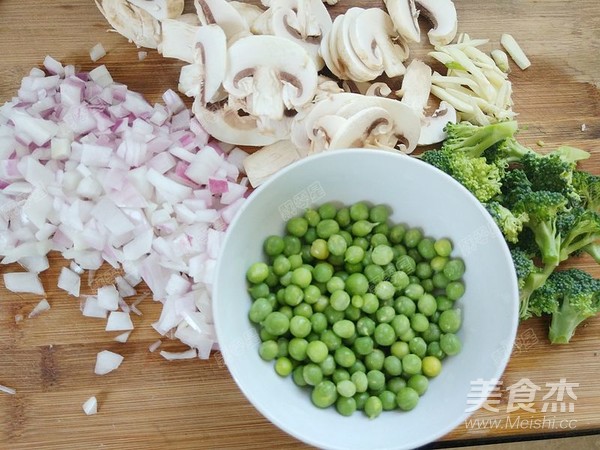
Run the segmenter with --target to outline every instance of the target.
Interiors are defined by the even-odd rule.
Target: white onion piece
[[[154,352],[155,351],[161,346],[162,342],[161,340],[158,340],[150,344],[149,348],[148,348],[150,352]]]
[[[125,312],[117,311],[112,311],[109,315],[105,331],[124,331],[133,330],[134,327],[129,314]]]
[[[9,291],[19,293],[29,293],[41,295],[45,295],[45,291],[37,274],[28,272],[17,272],[15,273],[7,273],[3,275],[4,282],[5,286]]]
[[[163,302],[163,312],[154,326],[162,335],[175,337],[198,351],[201,358],[206,358],[216,345],[209,296],[217,257],[225,229],[243,203],[247,190],[247,181],[237,182],[246,154],[241,150],[212,140],[186,108],[180,97],[172,89],[164,93],[164,105],[151,105],[140,95],[113,81],[105,66],[101,66],[86,75],[47,56],[44,66],[51,76],[36,68],[24,79],[16,97],[0,108],[0,204],[11,204],[10,217],[0,211],[0,255],[4,264],[19,262],[31,272],[43,271],[46,267],[46,254],[53,249],[72,261],[70,277],[88,269],[88,285],[94,278],[94,273],[105,261],[125,274],[111,288],[99,290],[98,297],[87,297],[82,307],[84,316],[106,318],[109,310],[141,314],[135,303],[129,307],[122,298],[135,295],[134,286],[144,279],[155,301]],[[29,273],[27,286],[37,279],[35,292],[43,295],[43,289],[34,273]],[[192,327],[185,318],[196,317],[199,329]]]
[[[30,313],[27,318],[32,318],[48,310],[50,310],[50,305],[46,299],[42,299],[34,308]]]
[[[58,288],[64,290],[75,297],[79,297],[80,293],[80,288],[81,280],[79,275],[68,268],[64,267],[61,270],[58,280]]]
[[[128,331],[121,334],[120,334],[113,339],[117,342],[123,343],[126,343],[131,333],[131,331]]]
[[[109,373],[117,369],[121,364],[124,358],[120,355],[116,353],[109,351],[105,350],[98,353],[95,367],[94,372],[97,375],[104,375]]]
[[[90,51],[90,57],[93,62],[95,62],[99,60],[106,55],[106,51],[102,44],[101,43],[97,43]]]
[[[23,314],[19,314],[15,315],[15,323],[17,323],[17,324],[21,322],[24,318]]]
[[[192,349],[182,352],[174,352],[160,351],[160,355],[164,358],[168,360],[174,360],[189,359],[196,358],[198,355],[196,349]]]
[[[82,407],[85,414],[88,415],[92,415],[97,413],[97,400],[95,396],[91,396],[87,401],[83,403]]]
[[[0,384],[0,392],[3,392],[7,394],[14,395],[16,394],[16,390],[14,389]]]

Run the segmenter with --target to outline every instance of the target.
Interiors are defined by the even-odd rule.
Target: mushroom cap
[[[421,131],[418,142],[418,146],[435,144],[443,141],[448,136],[444,130],[448,123],[457,123],[457,114],[455,108],[447,102],[442,101],[438,109],[430,116],[421,120]]]
[[[271,88],[273,94],[280,98],[271,100],[283,102],[288,108],[299,107],[309,102],[314,96],[317,86],[317,71],[312,60],[301,46],[289,40],[274,36],[257,36],[251,35],[238,40],[229,47],[226,74],[223,82],[223,86],[231,96],[243,98],[251,95],[264,94],[254,87],[260,83],[262,88]]]
[[[384,0],[388,12],[396,30],[403,38],[410,42],[420,42],[420,30],[418,22],[418,12],[415,5],[415,0]]]
[[[435,46],[443,46],[452,42],[456,35],[457,31],[457,15],[455,6],[452,0],[414,0],[421,8],[420,12],[432,22],[434,26],[428,33],[428,37],[431,44]]]
[[[132,4],[146,11],[156,19],[160,21],[167,19],[171,19],[178,18],[183,12],[185,4],[185,0],[127,0]]]
[[[226,34],[227,38],[230,43],[242,36],[250,35],[249,27],[247,23],[239,12],[227,0],[194,0],[194,4],[200,21],[202,25],[215,24],[220,26]]]
[[[109,23],[117,32],[136,44],[141,47],[152,48],[156,49],[161,41],[161,29],[160,22],[153,17],[146,11],[130,3],[126,0],[96,0],[96,5]]]
[[[228,106],[213,104],[207,107],[201,104],[197,99],[194,101],[192,109],[195,116],[206,132],[213,137],[224,142],[236,145],[259,146],[269,145],[281,140],[289,138],[289,131],[290,119],[284,119],[278,122],[274,123],[272,128],[269,132],[265,132],[258,129],[258,119],[250,115],[240,116],[237,108],[232,108]]]

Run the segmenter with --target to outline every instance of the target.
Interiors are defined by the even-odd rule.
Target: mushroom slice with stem
[[[416,8],[414,0],[384,0],[385,5],[393,23],[394,27],[401,37],[410,42],[420,42],[420,30],[418,22],[419,13]]]
[[[158,51],[165,57],[174,58],[190,63],[194,62],[195,46],[196,34],[200,27],[175,19],[167,19],[162,21],[162,40],[158,47]]]
[[[420,60],[414,59],[408,66],[402,82],[401,89],[395,93],[402,98],[401,102],[410,107],[421,117],[423,117],[429,97],[431,89],[432,71],[430,67]]]
[[[447,136],[445,128],[448,123],[457,123],[457,113],[453,106],[442,100],[438,109],[430,116],[426,117],[421,120],[421,131],[418,142],[418,146],[435,144],[443,141]]]
[[[240,13],[226,0],[194,0],[194,4],[199,18],[202,25],[215,24],[219,25],[225,33],[230,44],[240,38],[250,34],[249,26]]]
[[[180,77],[179,90],[188,96],[195,96],[203,106],[212,101],[215,95],[219,90],[225,75],[227,52],[227,45],[225,33],[219,26],[214,24],[199,27],[195,37],[194,56],[194,61],[192,64],[182,67]]]
[[[386,109],[379,107],[367,107],[345,120],[343,126],[340,126],[329,143],[329,150],[347,148],[374,147],[378,147],[378,139],[391,133],[393,126],[393,121]],[[386,144],[389,140],[385,139]]]
[[[246,23],[250,31],[255,22],[265,11],[259,7],[255,5],[234,0],[228,3],[239,13]]]
[[[364,10],[354,21],[354,25],[349,28],[350,41],[355,52],[367,67],[374,69],[382,67],[388,77],[396,77],[404,74],[405,70],[403,62],[408,56],[408,48],[394,43],[393,39],[398,37],[391,19],[389,15],[379,8],[370,8]]]
[[[283,168],[302,158],[306,155],[288,140],[283,140],[264,147],[246,157],[243,162],[245,172],[252,186],[256,188],[272,175]]]
[[[443,46],[452,42],[456,35],[457,31],[457,15],[455,6],[452,0],[416,0],[416,2],[421,8],[420,13],[431,21],[434,27],[428,31],[428,36],[430,43],[434,46]]]
[[[167,19],[172,19],[177,18],[182,15],[185,4],[185,0],[129,0],[130,3],[146,11],[156,19],[160,21]]]
[[[232,98],[245,99],[248,113],[262,121],[266,119],[279,120],[283,118],[285,111],[300,108],[312,100],[317,89],[317,71],[312,60],[301,46],[289,40],[273,36],[256,36],[252,35],[238,40],[229,47],[226,74],[222,85]]]
[[[130,3],[126,0],[96,0],[96,4],[98,8],[112,27],[120,34],[140,47],[153,48],[157,48],[161,40],[161,29],[160,22],[146,11]]]
[[[206,132],[214,138],[218,140],[237,145],[256,146],[262,146],[269,145],[289,137],[289,131],[290,119],[286,119],[272,123],[274,125],[268,133],[258,129],[258,122],[256,117],[245,115],[241,115],[238,109],[222,104],[216,104],[202,105],[197,97],[193,104],[193,113]]]
[[[386,83],[382,82],[377,82],[370,85],[366,90],[365,95],[370,96],[384,97],[388,97],[392,92],[391,88]]]

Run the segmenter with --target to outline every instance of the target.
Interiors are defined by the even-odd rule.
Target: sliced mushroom
[[[364,94],[368,96],[387,97],[391,94],[392,90],[386,83],[382,82],[377,82],[370,85]]]
[[[219,25],[225,33],[230,44],[240,38],[250,34],[249,26],[239,12],[226,0],[194,0],[194,4],[199,18],[202,25],[215,24]]]
[[[191,63],[195,61],[195,46],[196,34],[200,28],[199,26],[191,25],[185,22],[175,19],[167,19],[162,21],[162,40],[158,47],[158,51],[165,57],[174,58]]]
[[[384,0],[388,12],[396,30],[403,38],[410,42],[420,42],[420,30],[418,22],[419,13],[416,8],[415,4],[415,0]]]
[[[273,36],[256,36],[252,35],[238,40],[229,47],[226,74],[222,84],[230,96],[245,100],[249,114],[260,119],[281,120],[284,116],[284,111],[301,107],[313,99],[317,86],[317,71],[311,59],[301,46],[289,40]]]
[[[193,96],[198,97],[198,101],[203,105],[214,100],[215,95],[219,90],[225,75],[227,54],[227,45],[225,33],[219,26],[214,24],[199,27],[195,36],[194,55],[194,62],[182,68],[180,76],[179,90],[188,96]]]
[[[230,1],[229,4],[234,7],[244,20],[248,28],[251,29],[255,22],[264,12],[261,8],[255,5],[250,4],[238,1]]]
[[[439,107],[431,116],[423,118],[421,122],[421,131],[418,142],[418,146],[435,144],[441,142],[446,139],[447,135],[444,129],[448,123],[457,123],[457,113],[453,106],[443,100]]]
[[[403,78],[401,89],[395,93],[402,98],[401,102],[414,110],[420,117],[424,117],[424,110],[426,109],[431,89],[432,71],[428,65],[419,60],[414,59],[409,65]]]
[[[457,31],[457,15],[455,6],[452,0],[415,0],[417,4],[421,7],[420,12],[431,21],[434,26],[428,33],[428,37],[431,44],[435,46],[443,46],[449,44],[455,38]]]
[[[297,147],[288,140],[283,140],[264,147],[246,157],[243,162],[245,172],[252,186],[257,187],[278,171],[298,160],[306,156]]]
[[[130,3],[146,11],[156,19],[160,21],[167,19],[171,19],[178,18],[183,13],[185,0],[129,0]]]
[[[130,3],[126,0],[96,0],[96,4],[98,8],[112,27],[120,34],[140,47],[157,48],[161,40],[161,29],[160,22],[146,11]]]
[[[198,15],[193,13],[185,13],[178,17],[177,20],[186,23],[190,25],[199,26],[201,25]]]
[[[198,98],[193,102],[193,113],[206,132],[214,138],[231,144],[251,146],[262,146],[269,145],[281,140],[289,138],[289,131],[290,119],[284,119],[280,121],[272,123],[273,127],[268,131],[258,129],[258,118],[248,115],[241,115],[239,110],[223,104],[216,104],[202,105]]]
[[[370,8],[363,11],[356,19],[353,26],[349,28],[350,41],[354,50],[367,67],[376,69],[382,67],[388,77],[394,77],[404,74],[405,70],[403,62],[408,56],[408,48],[397,44],[392,41],[398,37],[394,25],[389,15],[379,8]]]

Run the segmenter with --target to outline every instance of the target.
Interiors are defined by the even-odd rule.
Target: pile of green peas
[[[340,208],[329,202],[287,221],[285,236],[268,236],[263,245],[266,261],[253,263],[246,272],[252,304],[249,311],[249,320],[259,326],[261,342],[258,353],[264,361],[274,361],[275,372],[283,377],[291,376],[296,385],[311,388],[312,403],[320,408],[334,406],[341,415],[348,416],[361,409],[370,418],[376,418],[382,411],[395,410],[409,411],[416,407],[420,397],[427,391],[430,379],[439,375],[444,358],[460,353],[461,343],[456,334],[461,327],[461,313],[454,303],[466,292],[462,278],[466,267],[461,259],[452,257],[452,242],[448,239],[434,239],[424,236],[421,228],[389,223],[390,209],[384,205],[371,206],[364,201]]]

